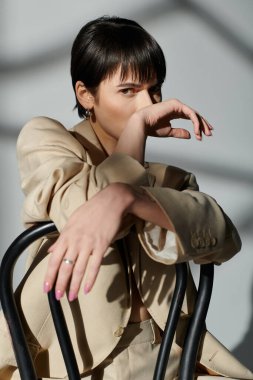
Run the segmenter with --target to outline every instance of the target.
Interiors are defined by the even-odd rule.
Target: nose
[[[145,107],[153,104],[153,102],[148,90],[146,89],[142,89],[144,90],[139,91],[137,97],[137,109],[135,110],[138,110]]]

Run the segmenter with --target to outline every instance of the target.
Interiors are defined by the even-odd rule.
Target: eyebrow
[[[125,82],[123,83],[119,83],[121,84],[117,85],[118,88],[129,87],[139,88],[143,85],[140,83],[129,82]],[[159,81],[155,83],[150,87],[160,86],[159,85],[161,86],[163,83],[163,81]]]
[[[131,87],[140,88],[141,86],[141,84],[139,83],[127,82],[123,82],[125,83],[119,83],[121,84],[117,85],[118,88],[127,87]]]

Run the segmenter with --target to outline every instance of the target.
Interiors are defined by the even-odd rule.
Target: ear
[[[80,104],[86,109],[92,109],[94,104],[94,97],[91,93],[85,86],[82,81],[77,81],[75,85],[75,90],[76,96]]]

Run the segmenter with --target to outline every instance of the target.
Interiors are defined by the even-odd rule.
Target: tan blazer
[[[22,130],[18,140],[17,149],[22,186],[25,196],[23,215],[24,223],[29,224],[52,219],[60,232],[74,210],[93,195],[112,182],[124,182],[143,189],[157,202],[175,227],[176,235],[170,233],[149,223],[140,222],[121,232],[128,250],[128,255],[124,255],[117,239],[107,251],[94,287],[90,294],[85,296],[81,292],[78,299],[70,304],[65,296],[62,302],[76,354],[80,372],[84,373],[101,363],[112,351],[119,341],[128,322],[131,310],[131,272],[132,272],[142,299],[157,324],[164,329],[174,287],[175,275],[174,263],[192,260],[198,263],[214,262],[218,264],[229,259],[240,250],[241,244],[237,231],[227,216],[212,198],[198,191],[198,186],[193,175],[175,167],[150,163],[143,166],[131,157],[117,153],[107,157],[99,143],[88,121],[81,122],[69,132],[57,121],[43,117],[33,119]],[[16,298],[23,315],[27,336],[39,376],[45,378],[68,378],[59,348],[49,309],[47,297],[42,291],[43,279],[47,262],[47,249],[58,236],[49,236],[34,244],[29,254],[27,274],[16,292]],[[210,333],[206,331],[199,352],[199,360],[202,365],[220,375],[240,379],[253,379],[253,374],[237,361]],[[2,317],[0,321],[0,380],[19,378],[9,336]],[[179,360],[187,321],[192,310],[195,294],[194,282],[190,276],[180,321],[172,349],[175,360]]]

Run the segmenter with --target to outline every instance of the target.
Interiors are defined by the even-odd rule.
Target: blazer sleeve
[[[148,176],[142,165],[132,158],[123,154],[114,154],[107,158],[100,164],[95,166],[87,162],[87,152],[77,139],[61,124],[55,120],[43,117],[37,117],[28,122],[21,131],[17,143],[17,152],[21,181],[21,186],[25,196],[23,211],[23,219],[26,224],[34,223],[40,221],[53,220],[58,230],[61,231],[69,217],[77,208],[96,193],[112,182],[121,182],[139,186],[149,186]]]
[[[174,232],[167,231],[157,226],[139,221],[137,225],[138,236],[144,249],[151,258],[165,264],[172,264],[192,260],[198,264],[203,264],[212,262],[219,264],[226,261],[235,255],[241,248],[241,241],[238,233],[235,227],[229,218],[213,198],[199,191],[195,176],[179,169],[180,173],[170,176],[178,183],[166,183],[161,186],[147,187],[142,187],[149,195],[161,208],[174,228]]]

